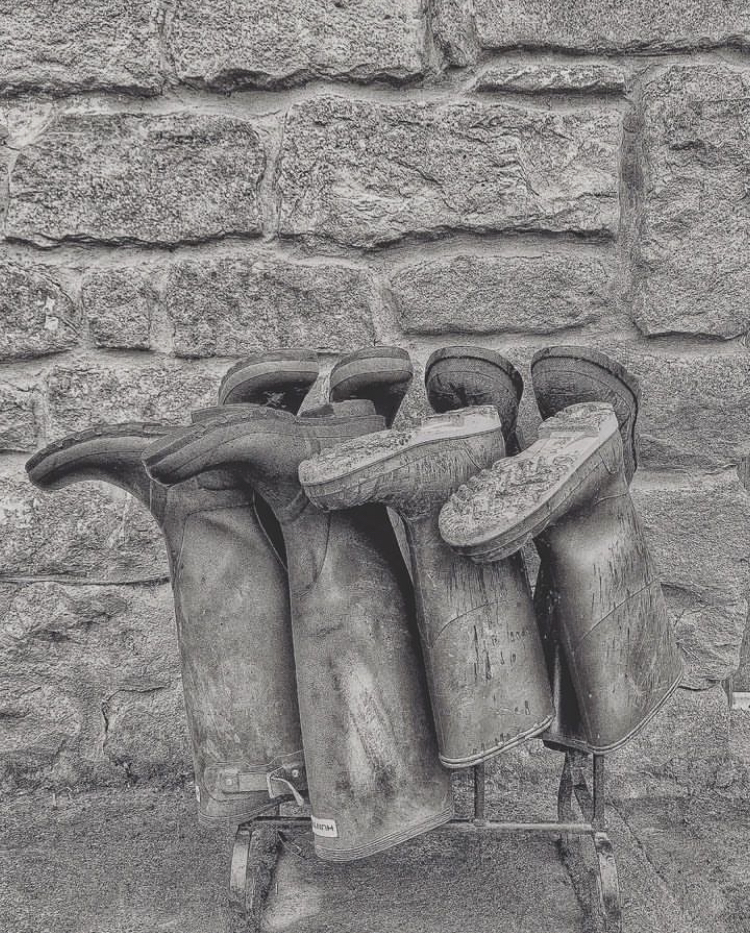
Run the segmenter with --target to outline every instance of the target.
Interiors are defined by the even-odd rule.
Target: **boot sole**
[[[413,377],[413,367],[408,353],[400,348],[380,347],[359,351],[336,364],[331,371],[329,383],[329,394],[332,401],[344,400],[350,397],[352,393],[363,387],[377,387],[394,386],[404,383],[409,383]]]
[[[428,387],[433,368],[439,363],[449,361],[480,361],[489,363],[503,372],[510,379],[519,402],[523,391],[523,378],[516,368],[511,362],[499,353],[488,348],[469,346],[457,345],[440,349],[434,352],[428,359],[425,370],[425,383]]]
[[[483,436],[500,431],[500,423],[494,408],[488,406],[462,410],[448,415],[433,416],[416,429],[401,431],[383,431],[354,440],[351,445],[341,444],[311,460],[304,461],[299,467],[299,476],[310,501],[322,508],[348,508],[347,495],[356,489],[359,483],[387,475],[414,462],[415,451],[420,451],[427,457],[430,448],[450,441]],[[476,427],[460,427],[468,415],[479,422]],[[332,502],[340,494],[345,498]],[[365,457],[367,462],[360,462]]]
[[[120,424],[97,426],[70,435],[45,447],[33,455],[27,462],[25,466],[31,482],[42,487],[47,476],[58,469],[74,462],[84,462],[88,459],[100,456],[106,444],[107,451],[111,453],[111,446],[107,443],[114,439],[130,437],[152,442],[168,435],[175,428],[148,422],[126,422]],[[102,441],[101,449],[95,449],[81,456],[80,448],[97,440]]]
[[[233,402],[250,402],[254,399],[265,401],[264,394],[275,392],[284,393],[296,386],[302,395],[309,390],[319,376],[319,366],[316,355],[310,351],[300,351],[294,354],[278,351],[271,353],[263,354],[257,359],[244,360],[233,367],[226,373],[220,385],[219,394],[219,401],[221,405]]]
[[[440,532],[444,539],[455,551],[480,563],[502,560],[516,553],[567,510],[569,501],[601,461],[600,451],[620,432],[610,405],[577,406],[547,420],[540,428],[540,440],[518,456],[501,460],[488,470],[484,470],[457,491],[442,509],[439,522]],[[491,500],[501,499],[503,506],[484,531],[464,532],[455,526],[465,523],[459,516],[466,510],[465,503],[481,496],[484,489]],[[570,420],[571,409],[586,409],[576,413],[577,420]],[[555,439],[570,438],[567,444],[554,444]],[[598,412],[597,419],[586,421],[586,415]],[[501,475],[505,480],[500,489],[498,479]],[[524,468],[526,464],[533,464],[533,471]]]

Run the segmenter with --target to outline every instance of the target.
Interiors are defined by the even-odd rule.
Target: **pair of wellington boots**
[[[535,592],[535,605],[554,694],[555,718],[544,734],[547,744],[603,754],[617,749],[638,732],[658,711],[680,683],[682,665],[658,579],[628,487],[637,466],[636,427],[639,397],[638,385],[623,367],[600,352],[581,347],[556,347],[537,352],[531,364],[536,399],[544,419],[537,442],[517,457],[500,461],[457,491],[440,515],[440,532],[456,551],[480,563],[506,560],[533,539],[541,559]],[[497,359],[497,386],[506,384],[509,361]],[[450,348],[447,356],[471,356],[471,348]],[[427,367],[428,395],[432,368]],[[484,350],[481,366],[488,366]]]
[[[185,704],[193,753],[200,820],[240,822],[253,817],[290,793],[300,800],[299,789],[304,789],[304,768],[292,646],[287,579],[281,556],[258,517],[258,502],[253,490],[231,473],[214,471],[168,488],[150,480],[140,456],[149,445],[174,433],[172,427],[142,423],[128,423],[99,427],[75,434],[40,451],[26,464],[31,481],[43,489],[56,489],[78,481],[101,480],[122,487],[148,506],[163,533],[168,554],[176,614]],[[220,402],[227,404],[249,400],[296,411],[319,373],[315,355],[304,350],[266,353],[243,362],[228,372],[220,387]]]
[[[442,824],[452,817],[450,779],[439,762],[414,617],[412,588],[384,507],[370,506],[328,515],[315,508],[306,497],[298,479],[298,464],[313,454],[345,439],[381,431],[394,416],[411,376],[411,366],[404,351],[384,349],[355,353],[335,367],[331,379],[331,397],[354,399],[319,407],[300,416],[255,405],[240,405],[203,412],[198,423],[170,434],[143,452],[146,468],[158,483],[174,488],[215,470],[231,472],[259,492],[274,514],[283,535],[288,572],[297,689],[316,852],[325,859],[347,860],[369,855]]]

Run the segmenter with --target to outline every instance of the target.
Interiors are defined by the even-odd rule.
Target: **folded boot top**
[[[456,485],[504,454],[504,444],[497,411],[489,406],[433,416],[411,430],[387,431],[343,443],[300,465],[300,477],[311,500],[322,509],[343,509],[375,503],[389,504],[405,521],[416,596],[418,621],[442,763],[453,769],[476,764],[540,732],[551,722],[552,702],[527,579],[519,560],[479,567],[454,553],[441,539],[437,527],[439,510]]]
[[[342,357],[331,370],[329,385],[329,396],[332,403],[355,399],[368,400],[373,403],[378,414],[383,416],[388,426],[393,422],[413,377],[413,367],[407,352],[401,348],[382,346],[361,349]]]

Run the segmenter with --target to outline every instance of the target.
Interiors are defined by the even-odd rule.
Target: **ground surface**
[[[224,933],[227,924],[226,889],[230,841],[223,831],[198,829],[189,791],[132,790],[60,797],[40,796],[20,798],[4,806],[0,820],[0,930],[5,933]],[[308,834],[284,840],[264,911],[264,932],[278,933],[580,933],[587,928],[578,900],[551,837],[516,835],[485,838],[436,832],[384,854],[344,866],[332,866],[315,859]],[[750,929],[750,811],[738,802],[693,797],[627,801],[610,810],[611,833],[620,867],[625,933],[747,933]]]

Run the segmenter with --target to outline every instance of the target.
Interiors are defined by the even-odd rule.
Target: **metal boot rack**
[[[560,852],[587,920],[586,928],[604,933],[621,933],[622,925],[617,866],[612,845],[606,830],[604,789],[605,783],[605,761],[602,755],[593,755],[591,791],[586,775],[588,754],[568,748],[561,776],[557,802],[558,822],[499,822],[485,818],[485,770],[482,764],[473,767],[473,785],[474,817],[453,819],[440,829],[445,832],[531,832],[558,834]],[[278,838],[310,825],[310,817],[283,817],[277,805],[275,814],[261,817],[240,826],[236,833],[232,855],[229,887],[230,933],[260,933],[262,910],[278,851]],[[582,843],[583,837],[589,837],[593,845],[593,860],[585,858]],[[272,829],[272,833],[255,832],[256,829]],[[575,813],[576,804],[582,818],[577,821]]]

